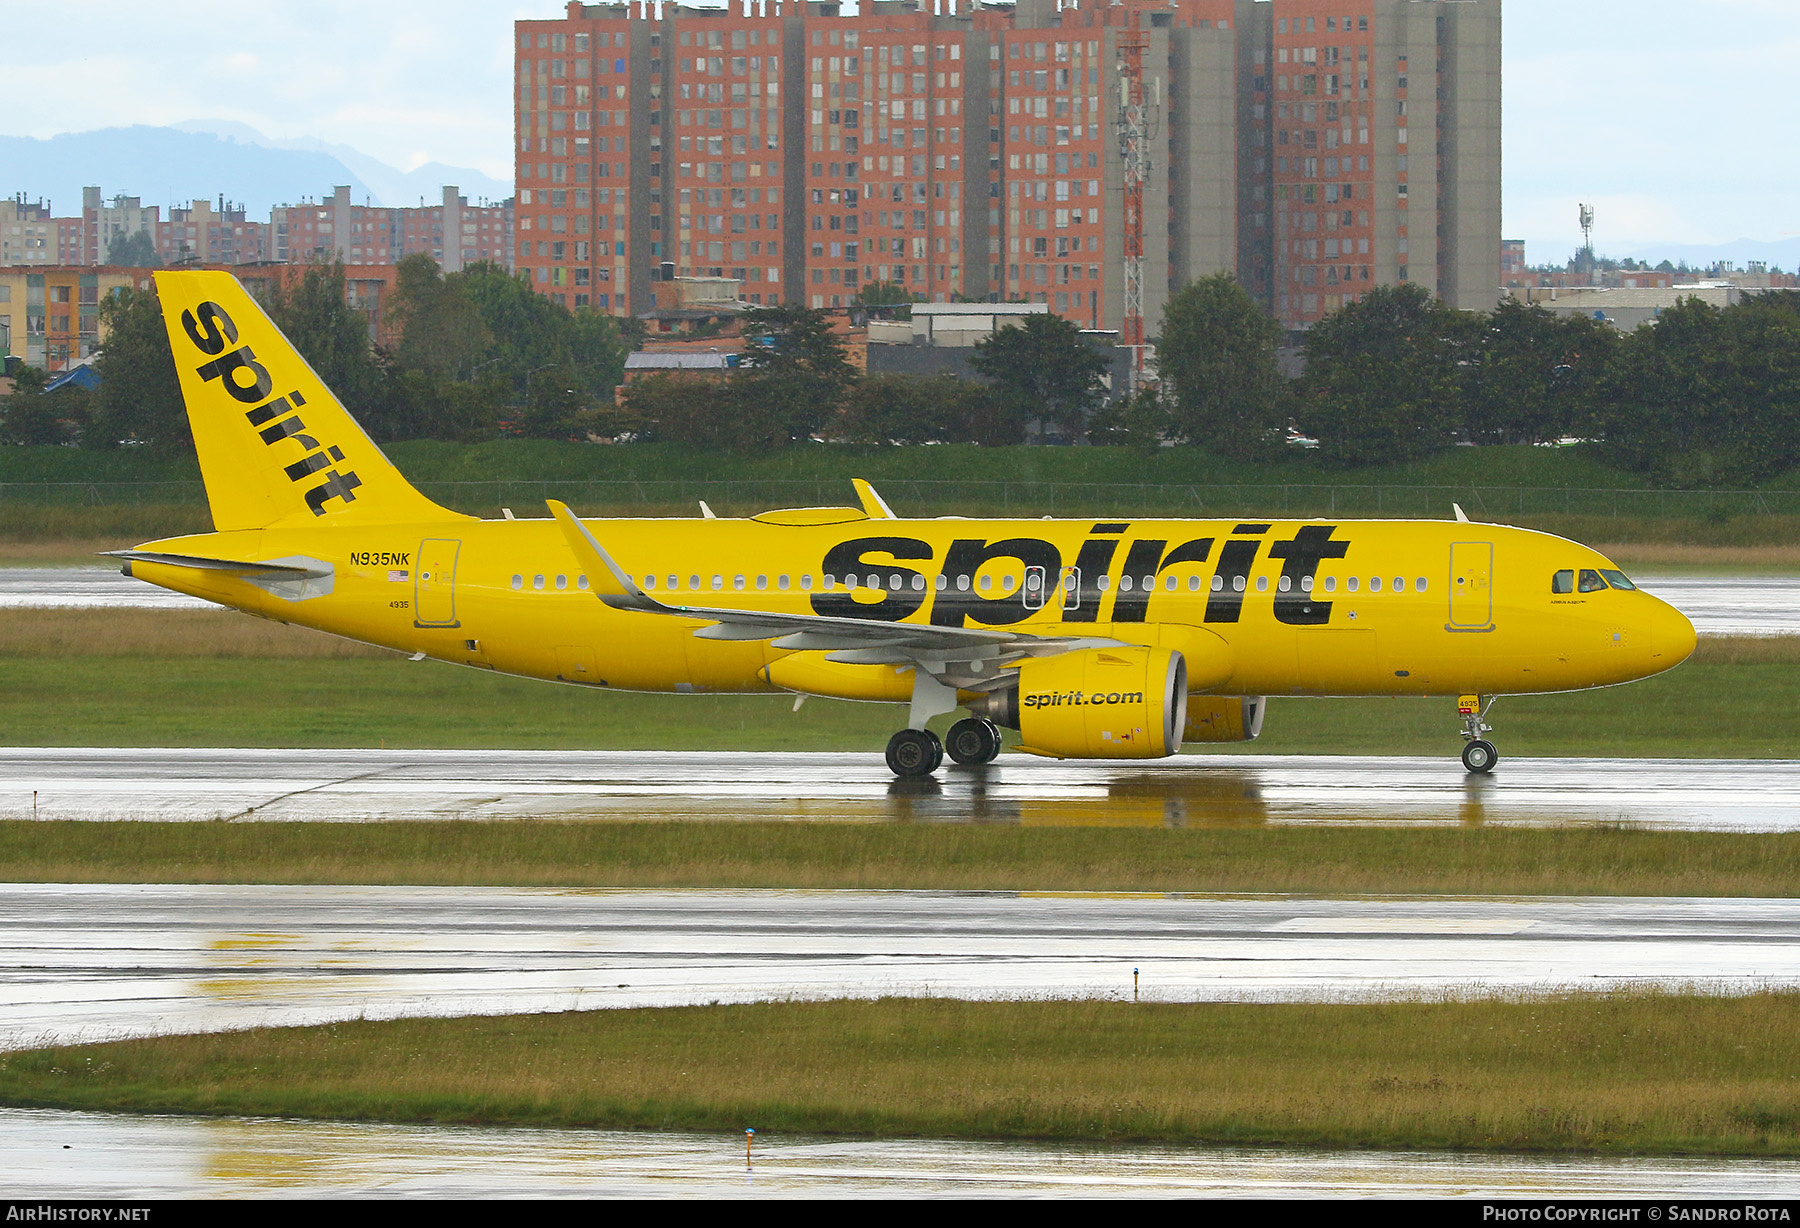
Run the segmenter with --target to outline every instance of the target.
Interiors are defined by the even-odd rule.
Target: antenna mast
[[[1591,234],[1595,216],[1593,206],[1583,203],[1579,205],[1579,221],[1584,237],[1582,256],[1586,271],[1591,275],[1595,265],[1595,258],[1592,245]]]
[[[1144,189],[1152,169],[1151,143],[1155,135],[1156,106],[1160,103],[1160,80],[1153,83],[1147,98],[1142,72],[1149,39],[1143,28],[1141,10],[1131,9],[1129,23],[1118,36],[1120,100],[1117,128],[1123,175],[1123,202],[1124,308],[1121,341],[1133,351],[1131,379],[1134,394],[1142,380],[1145,340],[1143,309]]]

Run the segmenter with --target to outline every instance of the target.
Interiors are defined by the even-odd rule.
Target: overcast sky
[[[309,137],[349,145],[403,169],[434,160],[510,179],[510,31],[515,17],[557,17],[564,5],[503,0],[443,0],[406,4],[348,0],[191,0],[179,5],[93,0],[79,8],[40,0],[0,0],[0,27],[10,48],[0,80],[0,131],[32,137],[118,125],[227,118],[279,138]],[[1656,242],[1715,243],[1741,238],[1775,241],[1800,237],[1800,161],[1789,141],[1800,104],[1794,78],[1800,59],[1800,0],[1505,0],[1505,233],[1529,240],[1534,263],[1577,246],[1577,202],[1597,207],[1596,245],[1603,253]]]

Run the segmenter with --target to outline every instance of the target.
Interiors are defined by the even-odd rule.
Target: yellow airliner
[[[907,721],[887,747],[888,766],[904,777],[995,758],[1002,726],[1019,731],[1022,750],[1059,758],[1138,759],[1170,756],[1185,742],[1239,742],[1259,735],[1266,696],[1456,696],[1469,772],[1489,772],[1497,759],[1482,718],[1495,695],[1577,690],[1636,680],[1678,665],[1696,646],[1693,625],[1590,548],[1541,532],[1463,521],[1034,520],[898,519],[867,482],[855,482],[860,506],[773,510],[748,518],[582,520],[553,500],[550,518],[482,520],[436,506],[403,478],[234,278],[221,272],[161,272],[157,284],[217,531],[116,551],[128,575],[258,615],[444,661],[595,688],[702,693],[786,693],[909,704]],[[940,741],[926,722],[961,707],[969,711]]]

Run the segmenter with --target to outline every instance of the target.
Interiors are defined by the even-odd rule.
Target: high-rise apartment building
[[[453,185],[445,187],[439,204],[397,208],[353,204],[349,187],[339,185],[330,198],[277,207],[271,211],[272,259],[284,263],[304,263],[316,257],[341,260],[349,266],[393,265],[406,255],[421,253],[431,256],[446,272],[458,271],[477,261],[489,261],[511,269],[513,210],[511,202],[470,204]]]
[[[1170,290],[1211,271],[1230,270],[1291,329],[1301,329],[1374,285],[1418,282],[1461,308],[1490,305],[1498,288],[1500,0],[1144,0],[1098,5],[1031,0],[1000,6],[942,0],[867,0],[849,17],[834,2],[737,1],[721,9],[638,3],[568,6],[564,18],[516,24],[517,261],[543,292],[614,313],[649,310],[651,280],[666,276],[735,276],[749,301],[845,306],[868,281],[893,281],[935,302],[959,298],[1039,301],[1087,327],[1119,328],[1125,303],[1125,173],[1119,138],[1122,74],[1129,59],[1140,63],[1149,167],[1142,184],[1143,317],[1153,334]]]

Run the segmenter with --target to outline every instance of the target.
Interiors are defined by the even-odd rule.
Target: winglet
[[[1456,522],[1469,523],[1469,518],[1459,504],[1453,502],[1452,506]]]
[[[547,505],[561,528],[568,544],[583,568],[596,595],[610,607],[628,609],[660,609],[660,604],[647,596],[604,550],[598,542],[566,505],[556,500],[547,500]]]
[[[897,519],[894,513],[868,481],[855,477],[852,482],[859,499],[867,515],[872,519]]]

